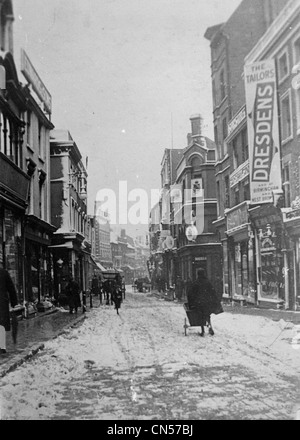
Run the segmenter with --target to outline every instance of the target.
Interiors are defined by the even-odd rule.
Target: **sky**
[[[24,49],[52,97],[52,121],[56,129],[68,129],[81,152],[84,164],[88,156],[88,213],[93,214],[95,200],[99,191],[106,188],[113,190],[119,203],[119,181],[127,181],[128,191],[139,188],[146,191],[151,206],[150,189],[160,189],[160,166],[165,148],[184,148],[187,144],[187,135],[190,131],[190,117],[195,114],[201,114],[204,120],[204,135],[213,139],[210,45],[203,35],[208,27],[227,21],[241,0],[29,0],[13,0],[14,16],[14,58],[18,69],[20,65],[20,50]],[[20,72],[19,81],[26,83],[25,79]]]

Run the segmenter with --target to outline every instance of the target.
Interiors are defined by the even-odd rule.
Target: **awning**
[[[51,249],[62,248],[69,249],[73,249],[73,242],[71,241],[67,241],[69,242],[66,242],[62,244],[59,245],[55,245],[47,246]]]
[[[96,263],[97,267],[103,272],[106,271],[106,268],[99,263]]]
[[[132,271],[136,270],[131,266],[129,265],[124,265],[126,266],[122,266],[123,268],[128,269]]]

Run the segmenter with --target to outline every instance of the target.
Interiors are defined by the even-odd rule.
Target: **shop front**
[[[290,251],[287,237],[283,223],[281,209],[276,207],[272,204],[268,204],[264,206],[259,206],[250,210],[250,218],[254,229],[255,241],[257,252],[256,266],[257,280],[257,295],[258,305],[264,307],[282,307],[289,308],[289,294],[290,282],[289,257]]]
[[[255,265],[255,255],[254,242],[249,223],[248,202],[244,202],[226,213],[227,222],[228,250],[229,284],[229,296],[232,300],[243,301],[254,304],[256,301],[256,288]]]
[[[290,276],[289,295],[289,308],[295,310],[300,310],[300,209],[298,206],[293,209],[289,210],[289,212],[284,213],[284,224],[290,239],[291,251],[288,255],[289,257],[289,272]]]

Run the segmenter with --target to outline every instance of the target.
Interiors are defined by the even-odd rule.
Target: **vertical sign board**
[[[278,122],[278,111],[277,92],[275,60],[265,60],[245,66],[245,82],[247,117],[247,126],[249,146],[250,180],[251,204],[258,204],[269,203],[273,201],[273,190],[281,190],[280,140]]]
[[[52,111],[52,99],[51,95],[40,78],[38,74],[32,64],[24,49],[21,49],[21,70],[23,74],[27,81],[31,84],[33,89],[40,99],[44,104],[45,109],[50,115]]]

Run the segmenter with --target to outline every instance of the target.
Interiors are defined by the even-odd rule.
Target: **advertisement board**
[[[251,204],[256,204],[271,203],[273,200],[273,191],[281,189],[280,141],[278,118],[278,109],[277,90],[275,61],[272,59],[253,63],[245,66],[244,70],[246,99],[248,141],[249,145],[250,184]]]

